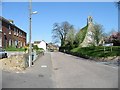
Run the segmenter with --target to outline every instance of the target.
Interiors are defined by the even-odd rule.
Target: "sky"
[[[87,23],[87,18],[90,14],[93,18],[94,23],[98,23],[104,26],[104,32],[108,33],[109,32],[113,29],[118,30],[118,11],[117,7],[114,2],[32,2],[32,11],[36,11],[39,13],[32,15],[32,42],[35,41],[39,41],[43,40],[47,42],[47,43],[52,42],[52,34],[53,24],[57,22],[57,23],[61,23],[62,22],[67,21],[71,24],[74,25],[75,29],[79,30],[80,28],[84,27]],[[2,16],[7,19],[11,19],[14,20],[14,24],[25,31],[26,33],[27,31],[27,41],[28,43],[29,27],[29,2],[3,2],[2,5]]]

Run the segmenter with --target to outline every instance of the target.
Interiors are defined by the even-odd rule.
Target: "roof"
[[[1,16],[0,15],[0,20],[1,20],[17,28],[26,34],[27,33],[15,25],[11,23],[10,22],[10,21]]]
[[[34,44],[38,44],[42,41],[34,41]]]
[[[46,43],[47,44],[44,40],[40,41],[34,41],[34,44],[38,44],[42,42],[42,41]]]

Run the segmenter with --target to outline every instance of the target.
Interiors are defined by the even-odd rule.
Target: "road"
[[[118,88],[118,67],[115,67],[106,65],[92,61],[85,59],[77,57],[62,53],[58,52],[53,52],[49,53],[45,53],[45,55],[39,58],[35,63],[33,67],[30,67],[25,70],[25,71],[17,73],[3,71],[2,76],[3,84],[3,88],[43,88]]]

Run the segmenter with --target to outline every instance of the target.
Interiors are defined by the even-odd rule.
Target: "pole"
[[[118,32],[120,32],[120,15],[119,17],[120,13],[120,0],[118,2]]]
[[[31,48],[32,50],[31,39],[31,28],[32,16],[31,18],[32,14],[32,0],[30,0],[30,1],[29,5],[30,3],[29,8],[29,67],[31,67],[32,57],[32,53],[30,52],[32,52]]]

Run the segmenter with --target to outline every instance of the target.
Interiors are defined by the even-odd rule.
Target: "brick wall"
[[[2,46],[3,48],[10,47],[15,47],[19,48],[20,47],[24,47],[26,44],[26,32],[25,32],[13,24],[12,24],[7,20],[3,18],[1,19],[2,21]]]

